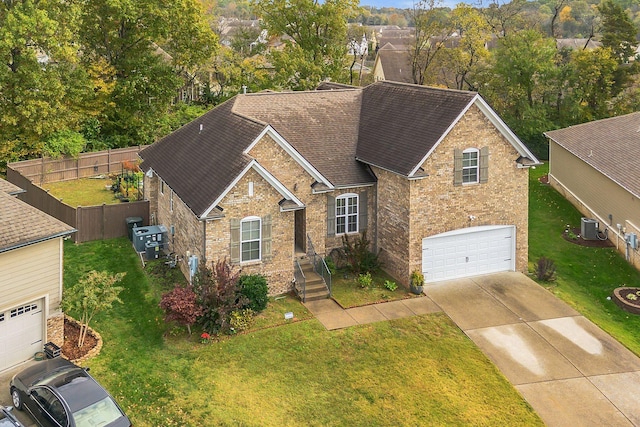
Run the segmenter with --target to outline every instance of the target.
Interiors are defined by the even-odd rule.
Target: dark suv
[[[130,421],[108,392],[93,379],[86,370],[64,359],[58,357],[40,362],[16,374],[11,380],[10,391],[15,408],[21,410],[26,408],[40,426],[52,427],[96,427],[100,426],[119,427],[126,427],[131,426]]]

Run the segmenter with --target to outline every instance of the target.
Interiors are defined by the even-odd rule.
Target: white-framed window
[[[251,216],[253,217],[247,217],[242,220],[240,226],[240,262],[256,261],[261,259],[261,219],[258,217]]]
[[[162,180],[160,180],[160,194],[164,195],[165,185],[164,181]]]
[[[356,233],[359,230],[358,225],[358,195],[350,193],[336,197],[335,202],[335,212],[336,234]]]
[[[479,150],[474,148],[470,148],[463,151],[462,158],[462,184],[479,183]]]
[[[173,196],[174,196],[173,190],[171,190],[170,193],[170,212],[173,212],[174,206],[174,200]]]

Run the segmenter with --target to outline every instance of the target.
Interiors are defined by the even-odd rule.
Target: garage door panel
[[[37,352],[42,350],[44,337],[43,333],[44,319],[43,306],[42,301],[34,301],[34,302],[10,309],[0,313],[0,341],[2,344],[0,347],[0,370],[8,368],[31,358]]]
[[[422,264],[426,281],[446,280],[448,279],[502,271],[514,270],[515,248],[515,226],[483,226],[462,229],[423,239]]]

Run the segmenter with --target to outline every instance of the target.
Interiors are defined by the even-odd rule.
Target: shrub
[[[198,302],[204,311],[198,321],[206,332],[213,333],[228,333],[230,329],[230,318],[232,312],[245,306],[247,298],[240,293],[238,282],[239,272],[233,270],[225,258],[213,264],[213,271],[202,264],[195,280],[194,290],[198,297]]]
[[[239,281],[240,292],[248,301],[243,308],[248,308],[257,313],[263,310],[267,307],[268,299],[268,286],[266,278],[264,276],[256,274],[246,275],[240,276]]]
[[[394,281],[386,280],[384,284],[384,287],[390,291],[395,291],[398,287],[398,286]]]
[[[255,314],[253,310],[249,308],[238,310],[232,311],[230,318],[230,322],[231,332],[234,333],[240,332],[249,329],[253,321],[254,315]]]
[[[342,252],[348,265],[354,274],[358,275],[363,272],[368,272],[377,271],[381,266],[377,255],[369,250],[370,242],[366,236],[366,231],[351,240],[347,234],[342,236],[342,244],[343,242]]]
[[[371,275],[368,271],[367,273],[363,274],[359,274],[357,280],[361,288],[368,288],[372,286],[373,282]]]
[[[538,280],[543,281],[550,282],[555,280],[556,267],[554,261],[545,257],[540,257],[535,266],[535,273]]]
[[[197,296],[192,287],[182,287],[176,286],[172,291],[168,292],[163,295],[159,304],[160,308],[164,310],[165,314],[165,321],[169,322],[173,321],[178,323],[187,327],[189,334],[191,334],[191,327],[203,313],[203,309],[198,303]]]
[[[337,268],[335,262],[331,256],[326,256],[324,259],[326,265],[332,275],[335,275],[337,271]]]

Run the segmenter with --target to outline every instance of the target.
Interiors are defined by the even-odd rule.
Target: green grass
[[[137,426],[201,426],[205,425],[286,426],[510,425],[543,425],[538,417],[494,366],[443,313],[359,326],[337,331],[328,331],[293,298],[272,300],[266,312],[254,324],[255,331],[201,345],[197,331],[190,337],[165,325],[158,305],[159,295],[168,282],[156,283],[158,274],[146,275],[128,240],[116,239],[81,244],[65,243],[65,286],[71,285],[85,272],[91,269],[128,272],[123,282],[122,304],[116,304],[112,310],[98,315],[92,326],[103,335],[104,346],[100,355],[86,363],[96,378],[111,391]],[[296,322],[284,322],[286,311],[294,312]]]
[[[611,301],[607,299],[616,287],[627,286],[640,286],[640,272],[634,268],[613,248],[598,248],[584,247],[568,242],[562,238],[562,233],[567,225],[579,228],[581,215],[571,204],[552,188],[539,182],[539,178],[548,172],[548,165],[530,171],[529,245],[529,262],[531,271],[536,260],[543,256],[554,260],[557,270],[557,278],[555,282],[542,284],[581,313],[612,335],[635,353],[640,355],[640,316],[634,315],[620,309]]]
[[[414,297],[403,285],[399,284],[395,291],[391,291],[383,286],[386,280],[395,282],[395,279],[383,271],[372,274],[373,283],[372,286],[364,288],[359,285],[356,277],[352,274],[345,271],[338,271],[332,278],[332,296],[342,307],[347,308],[361,306],[381,302]]]
[[[110,189],[105,188],[112,185],[112,179],[82,178],[84,179],[57,182],[44,184],[42,187],[50,192],[54,196],[70,206],[74,207],[81,206],[90,206],[119,203],[119,200],[115,198],[114,194]]]

